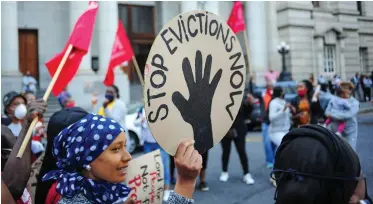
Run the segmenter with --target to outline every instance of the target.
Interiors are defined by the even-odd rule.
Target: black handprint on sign
[[[196,53],[195,64],[195,81],[194,78],[190,62],[188,58],[184,58],[182,65],[184,76],[189,92],[189,98],[187,101],[181,93],[177,91],[173,93],[172,100],[174,104],[180,112],[185,122],[189,123],[193,128],[195,144],[195,149],[200,153],[204,153],[205,151],[213,146],[213,141],[211,121],[211,116],[212,100],[216,89],[222,74],[222,69],[219,69],[210,83],[210,76],[212,60],[211,55],[208,55],[206,59],[204,71],[204,75],[202,77],[202,55],[199,49]]]

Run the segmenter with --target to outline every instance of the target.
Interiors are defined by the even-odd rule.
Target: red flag
[[[244,18],[243,9],[242,5],[240,1],[236,1],[233,7],[229,18],[227,24],[230,26],[234,33],[237,33],[245,30],[245,22]]]
[[[103,83],[107,86],[110,86],[114,84],[114,68],[126,61],[129,61],[134,55],[131,45],[122,22],[119,19],[115,40],[113,46],[110,60],[107,72],[105,79]]]
[[[59,95],[72,79],[75,75],[84,56],[88,51],[92,36],[95,21],[98,8],[98,3],[90,0],[88,8],[79,18],[75,25],[73,30],[63,51],[58,54],[50,60],[45,64],[51,76],[54,75],[70,43],[73,47],[73,48],[69,55],[53,88],[52,92],[55,96]]]

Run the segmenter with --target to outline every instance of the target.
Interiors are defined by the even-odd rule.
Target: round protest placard
[[[148,56],[144,71],[144,99],[146,115],[152,133],[157,141],[169,154],[174,155],[180,142],[186,138],[195,140],[195,147],[201,154],[211,148],[223,138],[230,128],[237,114],[242,102],[246,75],[246,68],[243,53],[238,39],[226,23],[214,14],[200,10],[196,10],[180,14],[175,17],[162,28],[155,40]]]

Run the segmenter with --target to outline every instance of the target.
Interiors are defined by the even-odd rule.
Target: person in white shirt
[[[327,80],[325,78],[321,73],[320,76],[318,78],[318,83],[321,84],[327,84]]]
[[[288,133],[290,129],[291,125],[291,105],[287,103],[284,99],[284,90],[280,87],[275,87],[273,90],[273,97],[269,104],[269,119],[270,123],[269,128],[270,137],[273,143],[278,147],[281,143],[282,140],[286,133]]]
[[[23,91],[26,92],[32,92],[34,95],[36,92],[36,88],[37,82],[35,78],[31,75],[30,71],[27,70],[26,73],[26,75],[24,75],[22,80],[23,82]]]

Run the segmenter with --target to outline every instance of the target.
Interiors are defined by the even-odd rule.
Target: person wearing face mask
[[[5,116],[6,114],[9,119],[11,119],[11,123],[7,126],[12,132],[15,137],[19,137],[18,136],[21,130],[23,122],[27,113],[27,106],[26,108],[27,101],[25,97],[20,94],[16,92],[13,91],[8,93],[3,97],[4,110]]]
[[[2,180],[6,185],[14,199],[19,204],[25,204],[23,203],[32,204],[31,197],[27,189],[25,188],[30,178],[31,168],[31,155],[32,143],[27,145],[22,158],[18,158],[16,157],[25,138],[27,132],[34,118],[42,116],[45,112],[47,108],[47,103],[40,99],[33,102],[28,106],[27,116],[25,118],[22,129],[17,139],[9,129],[8,127],[2,126],[1,134],[2,138],[1,148],[2,150]]]
[[[122,127],[124,127],[127,134],[128,136],[128,130],[127,132],[125,117],[127,114],[127,108],[125,103],[119,99],[120,97],[119,90],[117,86],[113,85],[108,87],[107,88],[105,95],[105,100],[102,107],[99,109],[98,114],[102,116],[110,118],[114,120],[119,123]]]
[[[293,116],[294,127],[298,127],[302,125],[311,124],[317,124],[319,118],[323,116],[323,112],[324,112],[321,107],[320,102],[319,100],[315,101],[312,101],[313,94],[314,94],[313,90],[313,86],[311,82],[308,80],[304,80],[300,82],[299,82],[297,86],[297,91],[298,95],[294,98],[291,101],[292,108],[291,108]]]

